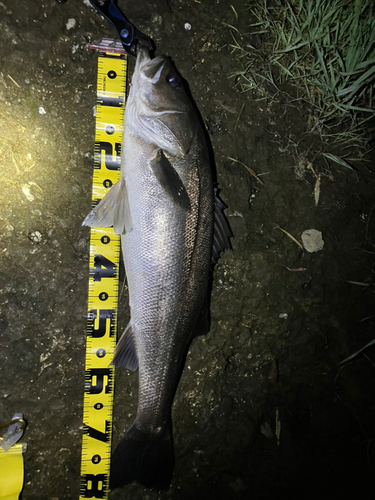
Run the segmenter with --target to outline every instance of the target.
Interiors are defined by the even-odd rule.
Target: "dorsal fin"
[[[215,207],[214,228],[213,243],[211,261],[212,266],[216,263],[219,257],[220,253],[228,249],[231,249],[231,246],[229,238],[232,237],[232,232],[223,211],[226,206],[220,199],[217,194],[217,190],[215,188]]]

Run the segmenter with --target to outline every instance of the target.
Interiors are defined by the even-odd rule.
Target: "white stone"
[[[28,201],[33,202],[35,198],[33,194],[31,192],[31,186],[28,184],[26,184],[22,186],[22,190]]]
[[[301,236],[302,242],[304,247],[308,252],[312,253],[317,252],[323,249],[324,243],[321,232],[315,229],[308,229],[303,232]]]
[[[72,18],[68,19],[68,20],[66,24],[66,29],[68,30],[73,29],[76,25],[76,20]]]

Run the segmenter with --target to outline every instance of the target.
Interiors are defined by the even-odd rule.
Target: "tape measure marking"
[[[114,233],[113,228],[92,228],[90,235],[90,269],[88,301],[86,355],[85,364],[85,385],[84,396],[80,499],[108,499],[112,430],[112,415],[114,391],[114,369],[111,363],[116,343],[119,264],[120,260],[120,237]],[[120,160],[125,100],[126,78],[126,57],[101,54],[98,59],[96,122],[95,145],[92,202],[94,206],[101,200],[111,186],[118,181],[120,174]]]

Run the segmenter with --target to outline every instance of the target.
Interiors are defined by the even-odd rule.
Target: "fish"
[[[113,360],[115,366],[139,371],[139,395],[137,413],[134,421],[117,446],[112,456],[109,488],[114,489],[136,481],[149,488],[164,490],[170,487],[175,463],[171,412],[173,399],[183,367],[189,345],[196,336],[206,334],[209,330],[210,277],[214,263],[222,251],[230,247],[230,229],[223,213],[223,205],[214,192],[213,175],[209,148],[204,128],[184,82],[170,58],[163,56],[151,57],[147,48],[139,47],[125,110],[120,179],[83,221],[83,225],[94,227],[113,227],[116,233],[120,234],[129,294],[130,320],[116,347]]]

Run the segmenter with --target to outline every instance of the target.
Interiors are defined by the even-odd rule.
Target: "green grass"
[[[258,7],[250,10],[252,18],[257,22],[250,25],[250,35],[262,35],[263,44],[259,50],[249,43],[237,42],[238,35],[233,33],[234,42],[231,47],[241,61],[242,69],[238,71],[244,91],[260,87],[259,73],[254,70],[254,56],[260,56],[268,65],[268,72],[262,76],[277,86],[273,68],[278,67],[279,80],[284,78],[300,89],[299,96],[309,102],[314,110],[315,124],[313,128],[342,146],[357,146],[368,149],[368,122],[375,116],[374,101],[375,77],[375,0],[291,0],[287,2],[280,0],[274,0],[271,7],[267,0]]]

